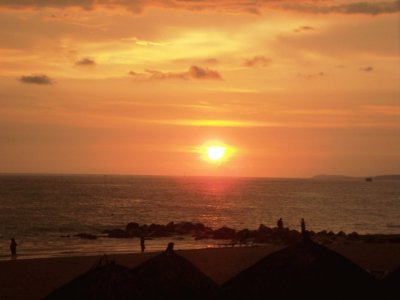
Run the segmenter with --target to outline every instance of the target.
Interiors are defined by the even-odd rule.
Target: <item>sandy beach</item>
[[[87,270],[94,265],[99,258],[98,256],[88,256],[84,257],[74,257],[20,260],[0,261],[0,299],[10,300],[31,299],[29,300],[41,299],[54,289],[64,284]],[[219,248],[178,251],[177,252],[192,262],[212,279],[219,284],[223,283],[244,269],[250,266],[263,257],[282,248],[282,246],[274,245],[251,247]],[[372,271],[375,275],[380,276],[386,272],[392,270],[400,265],[400,244],[392,243],[378,243],[374,244],[358,243],[350,244],[334,244],[327,246],[345,256],[365,269]],[[133,267],[158,254],[159,252],[154,253],[109,255],[118,263],[129,267]]]

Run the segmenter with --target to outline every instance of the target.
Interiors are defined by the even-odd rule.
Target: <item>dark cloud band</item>
[[[17,9],[29,8],[38,9],[47,7],[50,8],[59,8],[78,7],[87,10],[91,10],[100,7],[107,7],[112,8],[121,7],[133,12],[138,13],[144,9],[151,6],[184,9],[195,11],[213,10],[222,11],[239,11],[258,14],[264,8],[284,9],[313,14],[340,13],[341,14],[362,14],[373,15],[389,13],[395,13],[400,11],[400,0],[375,2],[369,1],[350,2],[348,3],[335,5],[333,0],[331,5],[321,4],[321,0],[284,0],[280,1],[272,0],[253,0],[255,1],[241,0],[232,1],[224,0],[219,1],[209,0],[194,1],[192,0],[56,0],[0,0],[0,7],[16,8]]]
[[[155,70],[146,70],[146,73],[141,73],[130,71],[129,74],[136,79],[141,80],[160,80],[179,79],[184,80],[188,79],[201,80],[221,80],[222,78],[220,74],[217,71],[193,65],[187,71],[183,72],[166,72]]]
[[[21,76],[19,79],[20,82],[29,84],[48,85],[53,84],[53,81],[46,75],[24,75],[25,76]]]

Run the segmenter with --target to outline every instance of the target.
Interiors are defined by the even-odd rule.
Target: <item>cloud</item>
[[[217,71],[212,70],[208,68],[202,68],[194,65],[190,67],[189,72],[188,72],[190,77],[196,79],[203,79],[218,80],[222,79],[220,75]]]
[[[375,69],[371,66],[366,66],[368,67],[364,67],[360,68],[360,71],[365,72],[371,72]]]
[[[313,27],[309,26],[301,26],[299,27],[295,29],[294,28],[294,32],[298,33],[303,32],[316,30]]]
[[[90,9],[94,8],[96,0],[59,0],[55,1],[51,0],[39,0],[41,1],[33,0],[0,0],[0,6],[14,8],[43,8],[47,7],[56,8],[60,8],[77,7],[85,9]],[[107,2],[112,2],[110,1],[100,1],[104,3]]]
[[[194,11],[202,11],[206,10],[219,11],[242,12],[254,14],[258,14],[264,9],[282,9],[316,14],[330,13],[353,14],[365,14],[374,15],[386,13],[395,13],[400,11],[400,0],[375,2],[370,1],[343,3],[335,5],[326,5],[326,1],[314,0],[284,0],[280,1],[274,0],[238,0],[234,1],[226,0],[217,1],[213,0],[59,0],[55,1],[51,0],[0,0],[0,7],[4,7],[17,9],[30,8],[36,9],[49,8],[57,8],[61,9],[78,7],[87,10],[92,10],[99,7],[111,9],[122,8],[135,13],[139,13],[149,7],[158,7],[184,9]]]
[[[215,119],[172,119],[168,120],[154,120],[150,122],[166,125],[182,126],[205,127],[244,127],[242,128],[251,127],[260,127],[273,126],[276,124],[260,122],[252,121],[237,120]]]
[[[200,80],[221,80],[222,78],[220,74],[217,71],[193,65],[187,71],[183,72],[166,72],[155,70],[149,69],[142,73],[131,71],[128,74],[132,76],[138,80],[163,80],[176,79],[185,80],[189,79]]]
[[[323,72],[320,72],[316,73],[306,74],[298,73],[298,76],[305,79],[311,79],[325,76],[326,74]]]
[[[29,84],[48,85],[53,84],[53,81],[46,75],[29,75],[25,76],[26,75],[22,76],[19,79],[20,82]]]
[[[358,14],[375,15],[387,13],[395,13],[400,11],[400,0],[393,1],[371,2],[355,2],[337,5],[320,5],[316,3],[311,3],[306,1],[288,2],[284,3],[281,7],[288,10],[292,10],[297,11],[315,14],[326,14],[330,13],[351,14]]]
[[[219,63],[219,60],[215,58],[207,58],[209,59],[204,59],[202,62],[206,64],[215,64]]]
[[[88,58],[84,58],[80,60],[75,63],[76,65],[83,66],[92,66],[96,65],[96,62],[92,59]]]
[[[266,67],[271,61],[271,60],[263,56],[254,56],[254,57],[250,59],[246,59],[244,63],[245,66],[250,67]]]

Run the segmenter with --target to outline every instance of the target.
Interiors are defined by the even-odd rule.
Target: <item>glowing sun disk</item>
[[[210,159],[216,161],[222,159],[224,156],[226,151],[225,147],[221,146],[211,146],[207,148],[207,154]]]

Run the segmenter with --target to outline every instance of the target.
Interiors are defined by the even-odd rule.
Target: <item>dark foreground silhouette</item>
[[[397,269],[390,273],[388,275],[383,281],[382,284],[382,289],[386,298],[384,299],[392,300],[396,299],[400,299],[400,265]]]
[[[227,282],[221,288],[221,299],[338,299],[373,299],[377,292],[376,280],[365,271],[344,257],[329,249],[313,242],[308,238],[301,242],[269,255]]]
[[[218,287],[212,280],[200,271],[190,262],[173,251],[173,243],[170,243],[165,252],[151,259],[132,269],[117,265],[111,262],[100,263],[92,269],[48,295],[45,299],[144,299],[155,300],[168,299],[181,300],[192,299],[196,300],[205,299],[212,299],[216,294]]]
[[[218,299],[321,299],[399,299],[398,296],[393,297],[392,292],[399,294],[398,290],[400,269],[394,272],[383,281],[378,281],[363,269],[337,253],[306,238],[301,241],[265,257],[258,262],[219,287],[207,276],[195,267],[191,262],[174,252],[173,243],[169,244],[166,251],[131,269],[116,264],[104,258],[89,271],[49,294],[45,299],[148,299],[153,300]]]
[[[115,264],[115,262],[108,260],[105,255],[93,268],[61,287],[49,294],[45,299],[58,299],[62,300],[73,299],[98,299],[102,300],[109,299],[127,299],[127,293],[129,290],[127,284],[129,281],[129,268]]]

